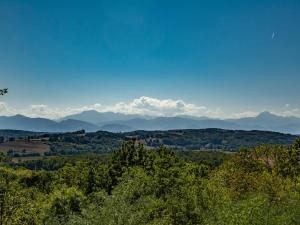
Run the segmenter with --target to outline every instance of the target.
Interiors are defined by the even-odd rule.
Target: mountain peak
[[[262,112],[256,117],[261,118],[270,118],[273,117],[271,118],[277,117],[278,117],[278,116],[268,111],[263,111],[265,112]]]
[[[16,118],[30,118],[25,116],[23,116],[25,115],[17,114],[11,117]]]
[[[99,112],[95,110],[85,110],[87,111],[83,111],[77,114],[99,114]]]

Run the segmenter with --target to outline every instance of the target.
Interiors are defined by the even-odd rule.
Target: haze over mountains
[[[26,117],[22,115],[17,115],[13,116],[0,116],[0,129],[24,130],[30,131],[45,132],[66,132],[84,129],[88,131],[95,131],[99,129],[99,127],[93,124],[88,123],[84,121],[69,119],[58,122],[49,119],[41,118],[34,118]]]
[[[90,123],[92,123],[100,126],[108,122],[124,120],[137,119],[135,118],[149,119],[154,118],[154,117],[135,114],[126,114],[110,112],[99,112],[95,110],[91,110],[87,111],[84,111],[78,114],[67,116],[59,120],[64,120],[71,119],[83,121]]]
[[[0,129],[9,129],[48,132],[66,132],[84,129],[89,132],[100,130],[103,130],[113,132],[125,132],[137,130],[161,130],[184,129],[194,129],[215,128],[228,129],[251,130],[261,130],[272,131],[295,134],[300,134],[300,118],[294,117],[288,117],[278,116],[265,111],[256,117],[252,117],[236,119],[228,119],[224,120],[218,119],[213,119],[205,117],[191,117],[187,116],[175,117],[155,117],[136,115],[129,115],[120,113],[106,112],[99,112],[93,110],[89,111],[85,111],[81,113],[72,115],[62,118],[58,121],[42,118],[31,118],[20,115],[10,116],[0,116]]]

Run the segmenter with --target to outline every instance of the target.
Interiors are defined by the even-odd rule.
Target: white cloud
[[[0,115],[9,115],[20,114],[31,117],[38,117],[56,119],[69,115],[78,113],[89,110],[95,110],[99,112],[117,112],[127,114],[136,114],[156,116],[178,116],[182,115],[197,116],[205,116],[215,118],[232,118],[253,117],[257,116],[260,112],[250,111],[246,111],[230,115],[224,113],[221,108],[211,109],[207,107],[185,102],[184,100],[164,99],[160,99],[143,96],[127,102],[121,102],[111,105],[101,105],[100,103],[78,107],[70,107],[60,108],[50,107],[44,104],[34,104],[22,109],[17,109],[4,102],[0,102]],[[298,109],[285,108],[285,111],[277,112],[272,112],[278,115],[289,116],[296,116],[300,117],[300,110]]]
[[[278,116],[291,117],[289,116],[300,117],[300,109],[295,108],[293,109],[281,111],[271,111],[269,112]],[[267,110],[264,110],[260,112],[248,111],[243,112],[234,114],[229,117],[231,118],[235,118],[235,119],[247,117],[255,117],[262,112]]]
[[[162,100],[154,98],[144,96],[139,98],[135,99],[130,102],[126,103],[124,102],[120,102],[111,107],[107,107],[107,111],[120,112],[128,114],[139,114],[157,116],[172,116],[185,115],[198,116],[202,116],[207,115],[214,116],[220,112],[220,109],[214,110],[210,110],[206,108],[208,107],[203,106],[199,106],[189,103],[187,103],[182,100],[176,100],[168,99]]]
[[[21,110],[21,114],[32,117],[38,117],[56,119],[69,115],[79,113],[84,111],[93,110],[101,111],[102,107],[101,108],[101,104],[95,104],[87,106],[84,106],[76,108],[71,107],[63,108],[52,108],[48,106],[43,104],[38,104],[40,105],[32,105],[27,109]]]
[[[256,117],[259,113],[260,112],[249,111],[245,111],[243,112],[237,113],[232,115],[231,118],[236,118],[234,119],[249,117]]]
[[[46,105],[42,104],[38,105],[32,105],[27,109],[23,111],[24,114],[29,115],[33,117],[51,117],[51,118],[59,116],[58,114],[60,114],[54,109],[50,108]]]
[[[300,115],[300,110],[296,108],[295,109],[287,110],[281,113],[281,115],[286,116],[295,116],[299,117]]]
[[[16,112],[14,108],[10,107],[7,103],[3,102],[0,102],[0,115],[4,116],[4,115],[8,116],[16,114]]]
[[[95,110],[101,112],[118,112],[126,114],[138,114],[156,116],[177,116],[181,115],[200,116],[205,116],[216,117],[221,116],[222,112],[220,108],[213,110],[206,107],[184,102],[183,100],[164,99],[162,100],[154,98],[144,96],[139,98],[134,99],[128,102],[119,102],[113,105],[104,106],[98,103],[91,105],[74,108],[75,107],[57,108],[53,108],[48,106],[44,104],[37,104],[31,105],[27,108],[23,109],[16,109],[3,102],[4,103],[0,103],[0,115],[11,115],[19,113],[27,116],[34,117],[42,117],[54,119],[77,113],[84,111],[91,110]]]

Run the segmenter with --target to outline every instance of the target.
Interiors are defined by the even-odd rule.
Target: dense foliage
[[[44,134],[45,133],[34,132],[28,131],[16,130],[0,129],[0,137],[7,138],[24,138],[28,136],[36,136]]]
[[[30,169],[9,166],[9,159],[2,155],[0,170],[0,224],[5,225],[66,224],[134,225],[149,224],[153,225],[186,224],[260,224],[264,225],[273,224],[299,224],[300,218],[300,139],[294,144],[288,147],[282,146],[261,146],[251,150],[243,150],[235,154],[220,156],[193,156],[175,153],[163,146],[149,151],[141,145],[136,145],[130,142],[123,144],[121,148],[110,156],[98,157],[58,158],[49,159],[38,167]],[[23,166],[30,168],[30,163]]]
[[[293,143],[298,136],[293,135],[262,131],[240,131],[216,129],[201,129],[197,130],[182,130],[160,131],[137,131],[125,133],[113,133],[102,131],[92,133],[88,133],[83,137],[74,135],[74,133],[56,134],[52,134],[49,142],[47,143],[52,147],[48,155],[64,155],[88,153],[92,152],[97,153],[108,153],[121,146],[124,140],[133,139],[141,143],[150,148],[155,148],[162,145],[179,150],[214,150],[237,151],[243,147],[255,147],[262,144],[278,144],[289,145]]]
[[[259,131],[221,130],[223,129],[197,129],[193,130],[181,130],[159,131],[137,131],[125,133],[114,133],[101,131],[90,133],[85,133],[81,131],[69,133],[40,133],[24,131],[8,130],[0,130],[0,152],[6,152],[9,148],[11,157],[16,157],[51,156],[79,155],[92,153],[101,154],[110,153],[121,146],[124,141],[133,140],[143,144],[146,148],[156,148],[162,145],[172,149],[181,151],[200,150],[237,151],[241,148],[252,148],[264,144],[275,144],[290,145],[296,140],[298,136],[273,132]]]

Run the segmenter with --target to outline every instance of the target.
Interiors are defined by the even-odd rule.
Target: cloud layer
[[[113,105],[106,105],[96,104],[84,106],[76,108],[71,107],[61,108],[52,108],[44,104],[39,104],[31,105],[24,109],[17,109],[11,106],[4,102],[0,102],[0,115],[11,115],[20,114],[32,117],[42,117],[55,119],[59,118],[84,111],[91,110],[95,110],[101,112],[117,112],[127,114],[137,114],[155,116],[177,116],[181,115],[198,116],[205,116],[216,117],[221,115],[221,110],[218,108],[213,110],[208,108],[204,106],[199,106],[194,104],[188,103],[182,100],[165,99],[161,100],[160,99],[143,96],[142,97],[134,99],[128,102],[119,102]]]
[[[180,115],[201,116],[210,116],[214,117],[220,113],[219,109],[214,110],[210,110],[204,106],[198,106],[194,104],[184,102],[183,100],[178,100],[166,99],[162,100],[154,98],[144,96],[133,100],[133,101],[129,102],[121,102],[114,105],[115,106],[105,108],[104,112],[105,111],[119,112],[129,114],[139,114],[155,116],[176,116]]]
[[[249,111],[242,112],[227,116],[224,113],[220,108],[210,109],[205,106],[196,105],[191,103],[188,103],[182,100],[164,99],[160,99],[143,96],[128,102],[119,102],[113,105],[102,105],[98,103],[96,104],[79,107],[53,108],[43,104],[35,104],[23,109],[17,109],[4,102],[0,102],[0,115],[5,115],[9,116],[11,115],[20,114],[32,117],[38,117],[56,119],[69,115],[78,113],[89,110],[95,110],[99,112],[117,112],[127,114],[137,114],[155,116],[178,116],[182,115],[193,116],[205,116],[215,118],[221,118],[228,117],[232,118],[253,117],[259,114],[259,112]],[[275,114],[287,116],[300,116],[300,111],[297,109],[292,109],[287,105],[283,112]]]

